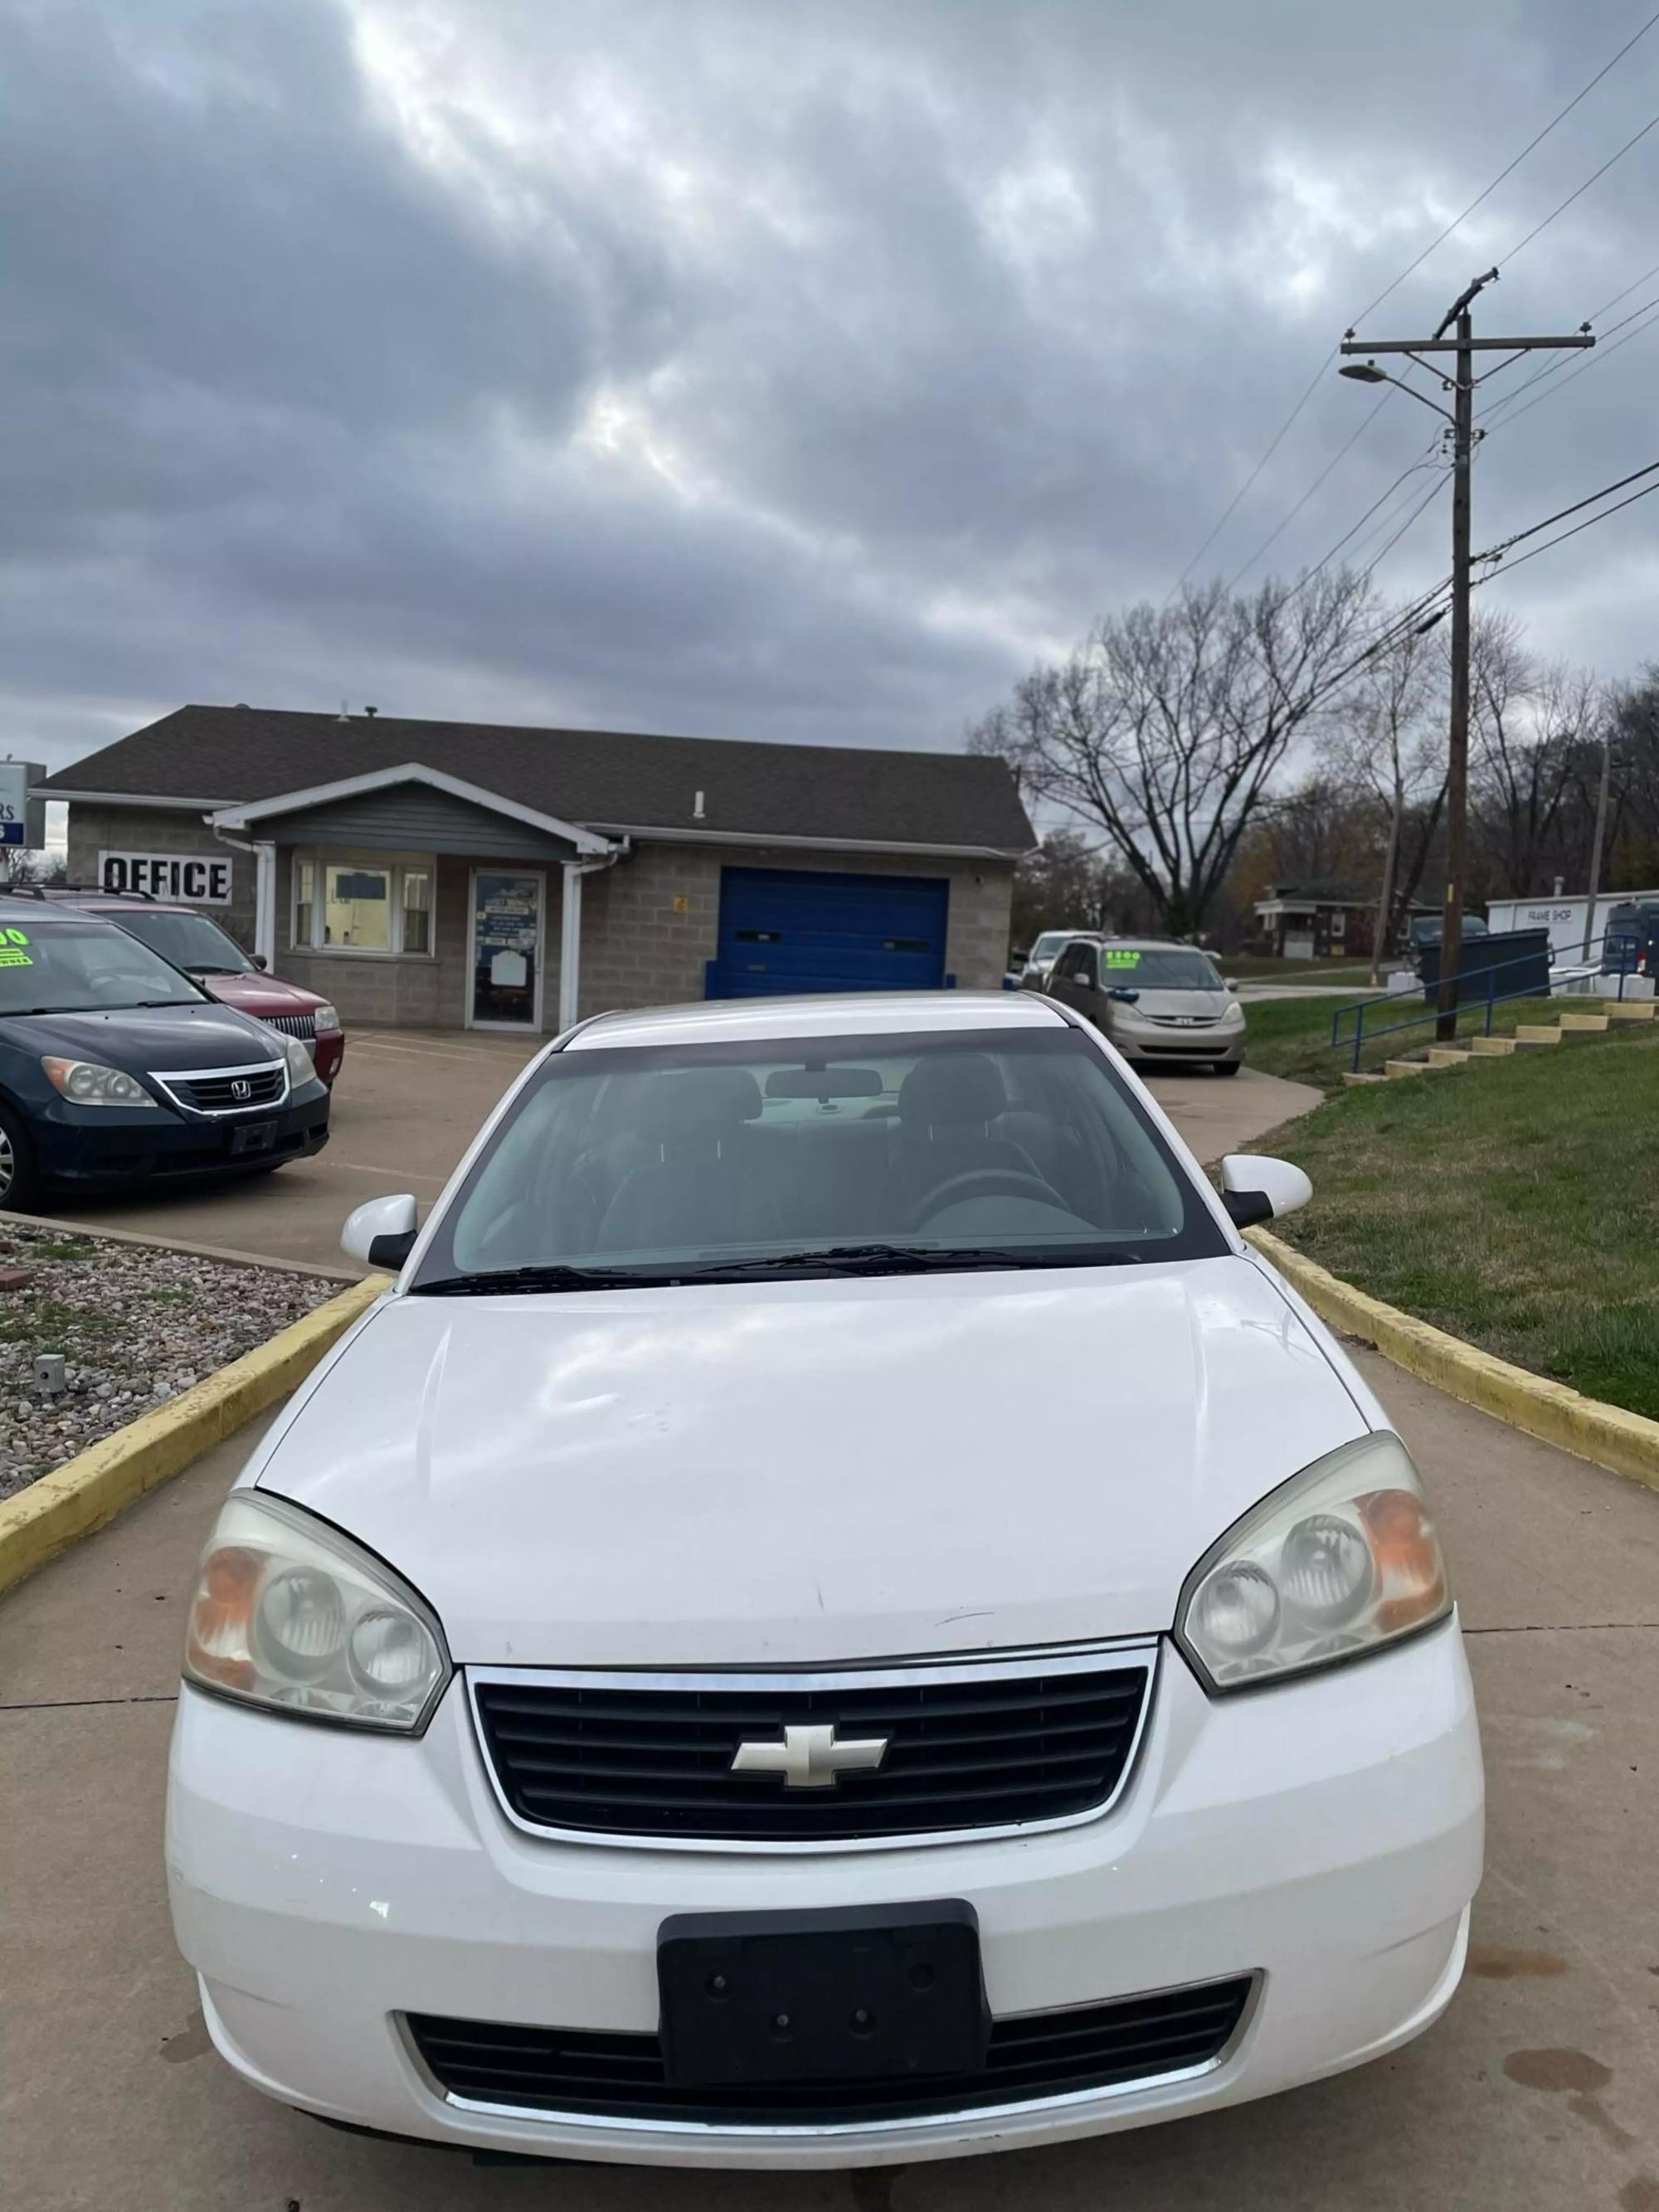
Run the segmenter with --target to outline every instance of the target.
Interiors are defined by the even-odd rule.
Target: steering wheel
[[[905,1226],[915,1229],[946,1206],[959,1203],[969,1198],[999,1196],[1036,1198],[1070,1212],[1070,1208],[1060,1193],[1036,1174],[1006,1169],[984,1169],[959,1173],[934,1187],[910,1209]]]

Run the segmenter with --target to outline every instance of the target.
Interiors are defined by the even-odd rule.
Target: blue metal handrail
[[[1535,951],[1480,969],[1455,972],[1439,980],[1460,985],[1453,1011],[1455,1022],[1467,1011],[1484,1012],[1484,1035],[1492,1035],[1493,1007],[1505,1000],[1540,995],[1531,982],[1499,991],[1496,981],[1500,972],[1524,966],[1535,973],[1540,955]],[[1368,1009],[1391,1008],[1400,1003],[1399,999],[1373,996],[1333,1010],[1329,1048],[1337,1051],[1351,1042],[1352,1071],[1358,1073],[1364,1043],[1439,1020],[1441,1009],[1436,1005],[1404,1019],[1366,1030],[1364,1017]],[[1588,969],[1597,964],[1592,957],[1600,951],[1599,973],[1618,975],[1617,999],[1623,1000],[1626,975],[1634,972],[1639,955],[1638,939],[1608,931],[1574,958],[1550,964]],[[1464,999],[1461,988],[1465,972],[1486,977],[1485,998],[1470,1002]],[[1356,1017],[1352,1039],[1342,1036],[1341,1021],[1347,1013]],[[1611,941],[1621,955],[1617,968],[1608,965],[1607,949]]]

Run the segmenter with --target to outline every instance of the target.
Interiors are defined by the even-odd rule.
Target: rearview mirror
[[[1292,1164],[1273,1157],[1244,1154],[1225,1156],[1222,1162],[1222,1202],[1234,1225],[1241,1229],[1285,1215],[1305,1205],[1312,1196],[1312,1185],[1304,1171]]]
[[[418,1233],[418,1207],[414,1195],[404,1194],[374,1199],[359,1205],[347,1218],[341,1237],[342,1249],[349,1256],[374,1267],[394,1273],[400,1271],[410,1255]]]

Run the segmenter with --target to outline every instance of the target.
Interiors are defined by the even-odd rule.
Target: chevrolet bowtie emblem
[[[781,1775],[788,1790],[834,1788],[842,1772],[872,1771],[879,1766],[889,1744],[887,1736],[837,1741],[835,1724],[787,1725],[780,1740],[741,1742],[733,1755],[731,1771],[736,1773],[769,1773]]]

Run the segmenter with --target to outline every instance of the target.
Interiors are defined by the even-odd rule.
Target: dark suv
[[[1659,900],[1624,901],[1614,907],[1607,918],[1602,952],[1602,972],[1636,974],[1651,977],[1659,975]]]
[[[72,909],[0,894],[0,1207],[29,1207],[52,1182],[85,1186],[267,1170],[319,1150],[328,1138],[329,1097],[303,1044],[216,1001],[180,971],[122,929]]]

